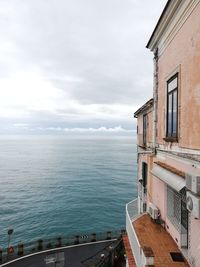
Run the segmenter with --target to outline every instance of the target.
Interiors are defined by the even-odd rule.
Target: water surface
[[[134,137],[86,137],[31,136],[27,137],[20,137],[0,138],[0,246],[4,246],[7,239],[7,228],[14,228],[14,233],[12,239],[12,243],[14,244],[20,241],[25,242],[60,235],[69,235],[79,233],[93,232],[94,231],[98,232],[122,228],[125,226],[125,204],[131,200],[136,196],[136,149]]]

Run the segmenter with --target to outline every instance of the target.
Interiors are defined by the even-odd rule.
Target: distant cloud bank
[[[122,128],[121,126],[117,126],[112,128],[107,128],[103,126],[102,127],[96,128],[70,128],[72,129],[66,128],[63,130],[66,132],[92,132],[96,133],[100,132],[104,133],[105,132],[114,132],[118,133],[123,132],[134,132],[134,130],[130,130]]]
[[[95,128],[90,127],[88,128],[74,128],[54,127],[32,127],[27,124],[19,123],[18,123],[13,124],[13,125],[15,129],[20,131],[22,130],[31,133],[44,133],[71,134],[69,133],[80,134],[88,133],[95,134],[97,133],[102,134],[106,133],[121,134],[126,134],[133,133],[136,131],[131,129],[126,129],[119,125],[120,126],[111,127],[107,127],[103,126]]]

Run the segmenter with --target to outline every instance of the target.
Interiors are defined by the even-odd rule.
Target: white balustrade
[[[133,221],[140,216],[138,210],[138,200],[136,199],[126,204],[126,229],[129,240],[131,247],[136,263],[137,267],[143,267],[142,260],[142,250],[139,242],[135,231],[133,225]]]

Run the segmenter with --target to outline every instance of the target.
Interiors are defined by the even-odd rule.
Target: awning
[[[161,180],[174,189],[179,192],[182,188],[183,189],[186,185],[185,179],[178,175],[173,173],[158,165],[154,164],[153,168],[151,172],[152,174]]]

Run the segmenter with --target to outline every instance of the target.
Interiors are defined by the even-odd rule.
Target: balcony
[[[141,247],[139,242],[135,231],[132,223],[135,219],[139,217],[138,210],[138,200],[136,199],[127,204],[126,207],[126,229],[129,241],[137,267],[142,267],[141,256]]]
[[[189,267],[189,265],[181,254],[179,249],[177,245],[166,230],[159,224],[152,220],[148,214],[144,213],[139,215],[138,212],[138,203],[137,199],[132,201],[126,205],[126,228],[129,241],[130,245],[137,267],[143,267],[147,265],[151,262],[151,265],[157,267],[171,267],[175,266],[180,267]],[[178,262],[176,258],[172,259],[175,254],[178,258]],[[148,248],[148,254],[146,252]],[[151,256],[149,253],[150,250]]]

